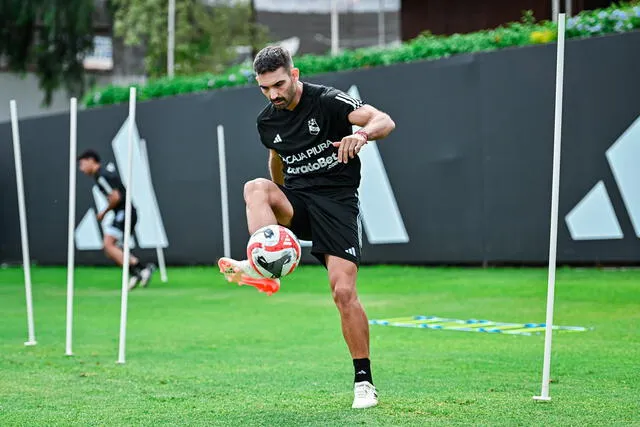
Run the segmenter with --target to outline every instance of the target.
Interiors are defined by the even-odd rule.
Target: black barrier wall
[[[369,190],[360,192],[365,206],[375,206],[376,200],[385,200],[384,208],[365,211],[364,263],[474,264],[487,263],[540,264],[548,257],[555,80],[555,45],[549,45],[454,57],[449,59],[312,77],[307,80],[359,92],[363,100],[388,112],[398,125],[391,137],[376,144],[379,153],[370,153]],[[560,263],[637,263],[640,259],[640,230],[633,230],[634,212],[639,212],[640,172],[635,187],[627,185],[639,163],[612,164],[605,153],[640,115],[640,32],[567,42],[558,251]],[[148,148],[151,177],[168,242],[165,252],[169,264],[212,264],[223,254],[217,126],[224,126],[227,163],[232,256],[242,257],[247,237],[242,190],[245,181],[267,175],[267,153],[258,140],[255,118],[266,102],[257,88],[240,88],[138,103],[137,127]],[[66,263],[68,183],[68,115],[57,115],[20,121],[31,254],[34,261],[45,264]],[[0,124],[0,262],[20,262],[21,258],[18,214],[10,123]],[[127,105],[81,111],[78,120],[78,149],[97,148],[108,161],[115,162],[112,141],[128,116]],[[78,174],[77,223],[94,204],[90,179]],[[106,263],[99,250],[78,250],[78,263]],[[628,153],[640,153],[640,124],[637,147],[627,141]],[[153,256],[152,249],[143,249],[143,256]]]

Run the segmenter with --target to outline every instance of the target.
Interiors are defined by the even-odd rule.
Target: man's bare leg
[[[122,266],[124,263],[124,253],[122,249],[117,246],[117,240],[114,236],[106,235],[105,234],[103,242],[105,255],[119,266]],[[137,265],[140,261],[134,256],[130,254],[130,265]]]
[[[358,359],[369,358],[369,326],[367,317],[363,307],[358,298],[356,290],[357,267],[352,261],[329,255],[325,256],[333,298],[340,313],[343,335],[353,359]]]
[[[274,182],[263,178],[260,178],[247,182],[244,187],[244,197],[246,205],[246,212],[248,229],[250,234],[265,226],[270,225],[281,224],[285,226],[289,226],[293,215],[293,207],[282,191]]]
[[[354,399],[352,408],[368,408],[378,405],[377,393],[373,384],[369,356],[370,352],[369,323],[363,307],[358,298],[356,290],[357,266],[351,261],[330,255],[325,255],[326,263],[333,297],[340,314],[343,335],[353,359],[355,375],[354,380]]]

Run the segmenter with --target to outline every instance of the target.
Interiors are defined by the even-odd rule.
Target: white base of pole
[[[161,247],[157,247],[156,249],[161,279],[161,282],[166,283],[168,282],[164,253],[162,248]]]
[[[65,353],[65,356],[74,356],[74,354],[70,352],[71,353]]]
[[[551,401],[551,397],[538,396],[534,396],[533,399],[535,401],[547,402]]]
[[[37,341],[28,341],[23,344],[26,346],[35,346],[37,343]]]

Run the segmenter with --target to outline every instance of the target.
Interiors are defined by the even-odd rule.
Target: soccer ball
[[[301,249],[299,241],[293,232],[287,228],[279,225],[270,225],[257,230],[250,238],[247,247],[247,253],[248,259],[253,269],[261,276],[265,278],[280,278],[292,273],[299,263],[301,255]]]

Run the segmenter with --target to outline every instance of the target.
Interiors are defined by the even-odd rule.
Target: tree
[[[233,47],[240,46],[254,47],[266,41],[266,29],[251,21],[251,8],[249,4],[228,0],[219,0],[214,7],[200,0],[176,0],[175,35],[175,71],[177,75],[185,75],[202,72],[221,72],[236,55]],[[125,45],[138,45],[142,44],[146,47],[145,68],[148,75],[152,77],[166,75],[167,35],[167,18],[168,0],[112,0],[115,10],[114,34],[124,38]]]
[[[93,48],[93,27],[92,14],[94,9],[93,0],[1,0],[0,5],[0,56],[5,59],[9,71],[23,73],[33,69],[38,77],[40,87],[45,93],[44,104],[50,105],[53,92],[62,86],[70,93],[81,96],[85,88],[83,60],[83,56]]]

